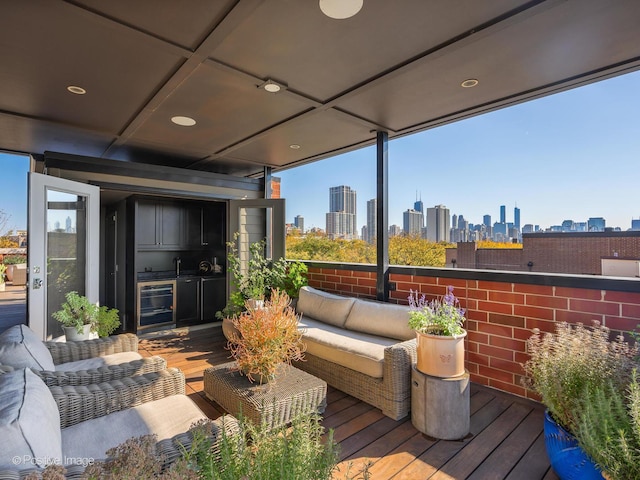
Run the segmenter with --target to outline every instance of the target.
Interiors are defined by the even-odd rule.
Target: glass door
[[[63,332],[57,321],[52,318],[52,313],[59,309],[67,292],[74,291],[86,296],[91,302],[97,302],[99,294],[99,187],[31,172],[29,178],[29,307],[29,326],[45,340],[55,339],[62,336]]]

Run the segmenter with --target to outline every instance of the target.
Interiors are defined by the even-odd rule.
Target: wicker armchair
[[[166,361],[158,356],[143,358],[138,352],[138,337],[133,334],[125,334],[92,340],[63,342],[42,342],[26,325],[16,325],[0,335],[0,362],[15,368],[26,367],[31,368],[49,386],[60,385],[86,385],[125,378],[130,376],[159,371],[166,368]]]
[[[185,378],[181,371],[174,368],[165,370],[98,384],[83,386],[59,386],[49,387],[60,413],[60,426],[63,432],[70,427],[88,425],[103,417],[107,422],[101,424],[101,434],[109,436],[108,428],[112,425],[109,419],[111,414],[116,414],[146,404],[152,409],[164,399],[175,398],[190,408],[200,412],[202,418],[207,418],[185,394]],[[180,458],[185,450],[189,450],[193,439],[188,430],[191,425],[184,425],[184,431],[156,442],[156,454],[163,460],[163,470]],[[212,448],[216,449],[223,432],[233,435],[239,431],[238,422],[234,417],[227,415],[212,422],[211,436]],[[34,467],[17,469],[0,469],[0,480],[21,480],[34,471],[40,478],[42,468]],[[81,465],[64,465],[67,470],[66,479],[81,478],[85,467]],[[13,369],[0,366],[0,376]],[[128,432],[129,438],[149,433]],[[113,425],[113,429],[118,429],[116,421]],[[169,424],[175,420],[167,418]],[[63,456],[67,454],[63,449]]]
[[[117,364],[75,371],[68,370],[58,371],[35,371],[49,386],[80,385],[86,385],[110,381],[147,373],[157,372],[167,368],[167,361],[159,356],[151,356]],[[71,362],[121,353],[138,351],[138,338],[135,334],[127,333],[93,340],[64,342],[44,342],[51,355],[56,366]]]

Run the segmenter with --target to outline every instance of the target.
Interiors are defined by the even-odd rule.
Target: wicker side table
[[[256,423],[263,421],[271,428],[277,427],[289,423],[296,415],[315,412],[323,413],[326,406],[327,385],[325,381],[294,367],[288,367],[283,364],[274,381],[268,384],[251,383],[245,376],[241,375],[234,361],[209,368],[204,371],[204,391],[207,397],[217,403],[228,412],[237,416],[242,410],[242,415]]]

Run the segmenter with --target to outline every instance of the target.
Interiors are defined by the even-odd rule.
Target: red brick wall
[[[466,366],[471,375],[472,381],[522,396],[535,397],[525,390],[521,385],[522,373],[521,364],[527,360],[526,342],[535,327],[545,331],[553,331],[555,322],[565,321],[589,324],[595,319],[615,331],[633,331],[640,322],[640,293],[634,293],[606,290],[528,284],[415,275],[391,274],[390,281],[396,283],[396,290],[391,292],[391,302],[406,304],[410,289],[426,293],[428,299],[443,295],[448,285],[454,286],[454,292],[467,312]],[[366,298],[375,298],[376,288],[376,271],[360,271],[348,269],[326,268],[309,266],[309,284],[316,288],[345,295]]]

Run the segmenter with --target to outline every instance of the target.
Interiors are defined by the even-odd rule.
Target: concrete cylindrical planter
[[[428,334],[416,332],[417,338],[417,369],[421,372],[425,374],[443,378],[450,377],[455,377],[465,373],[464,359],[465,355],[464,342],[467,333],[465,330],[462,334],[454,337]]]

